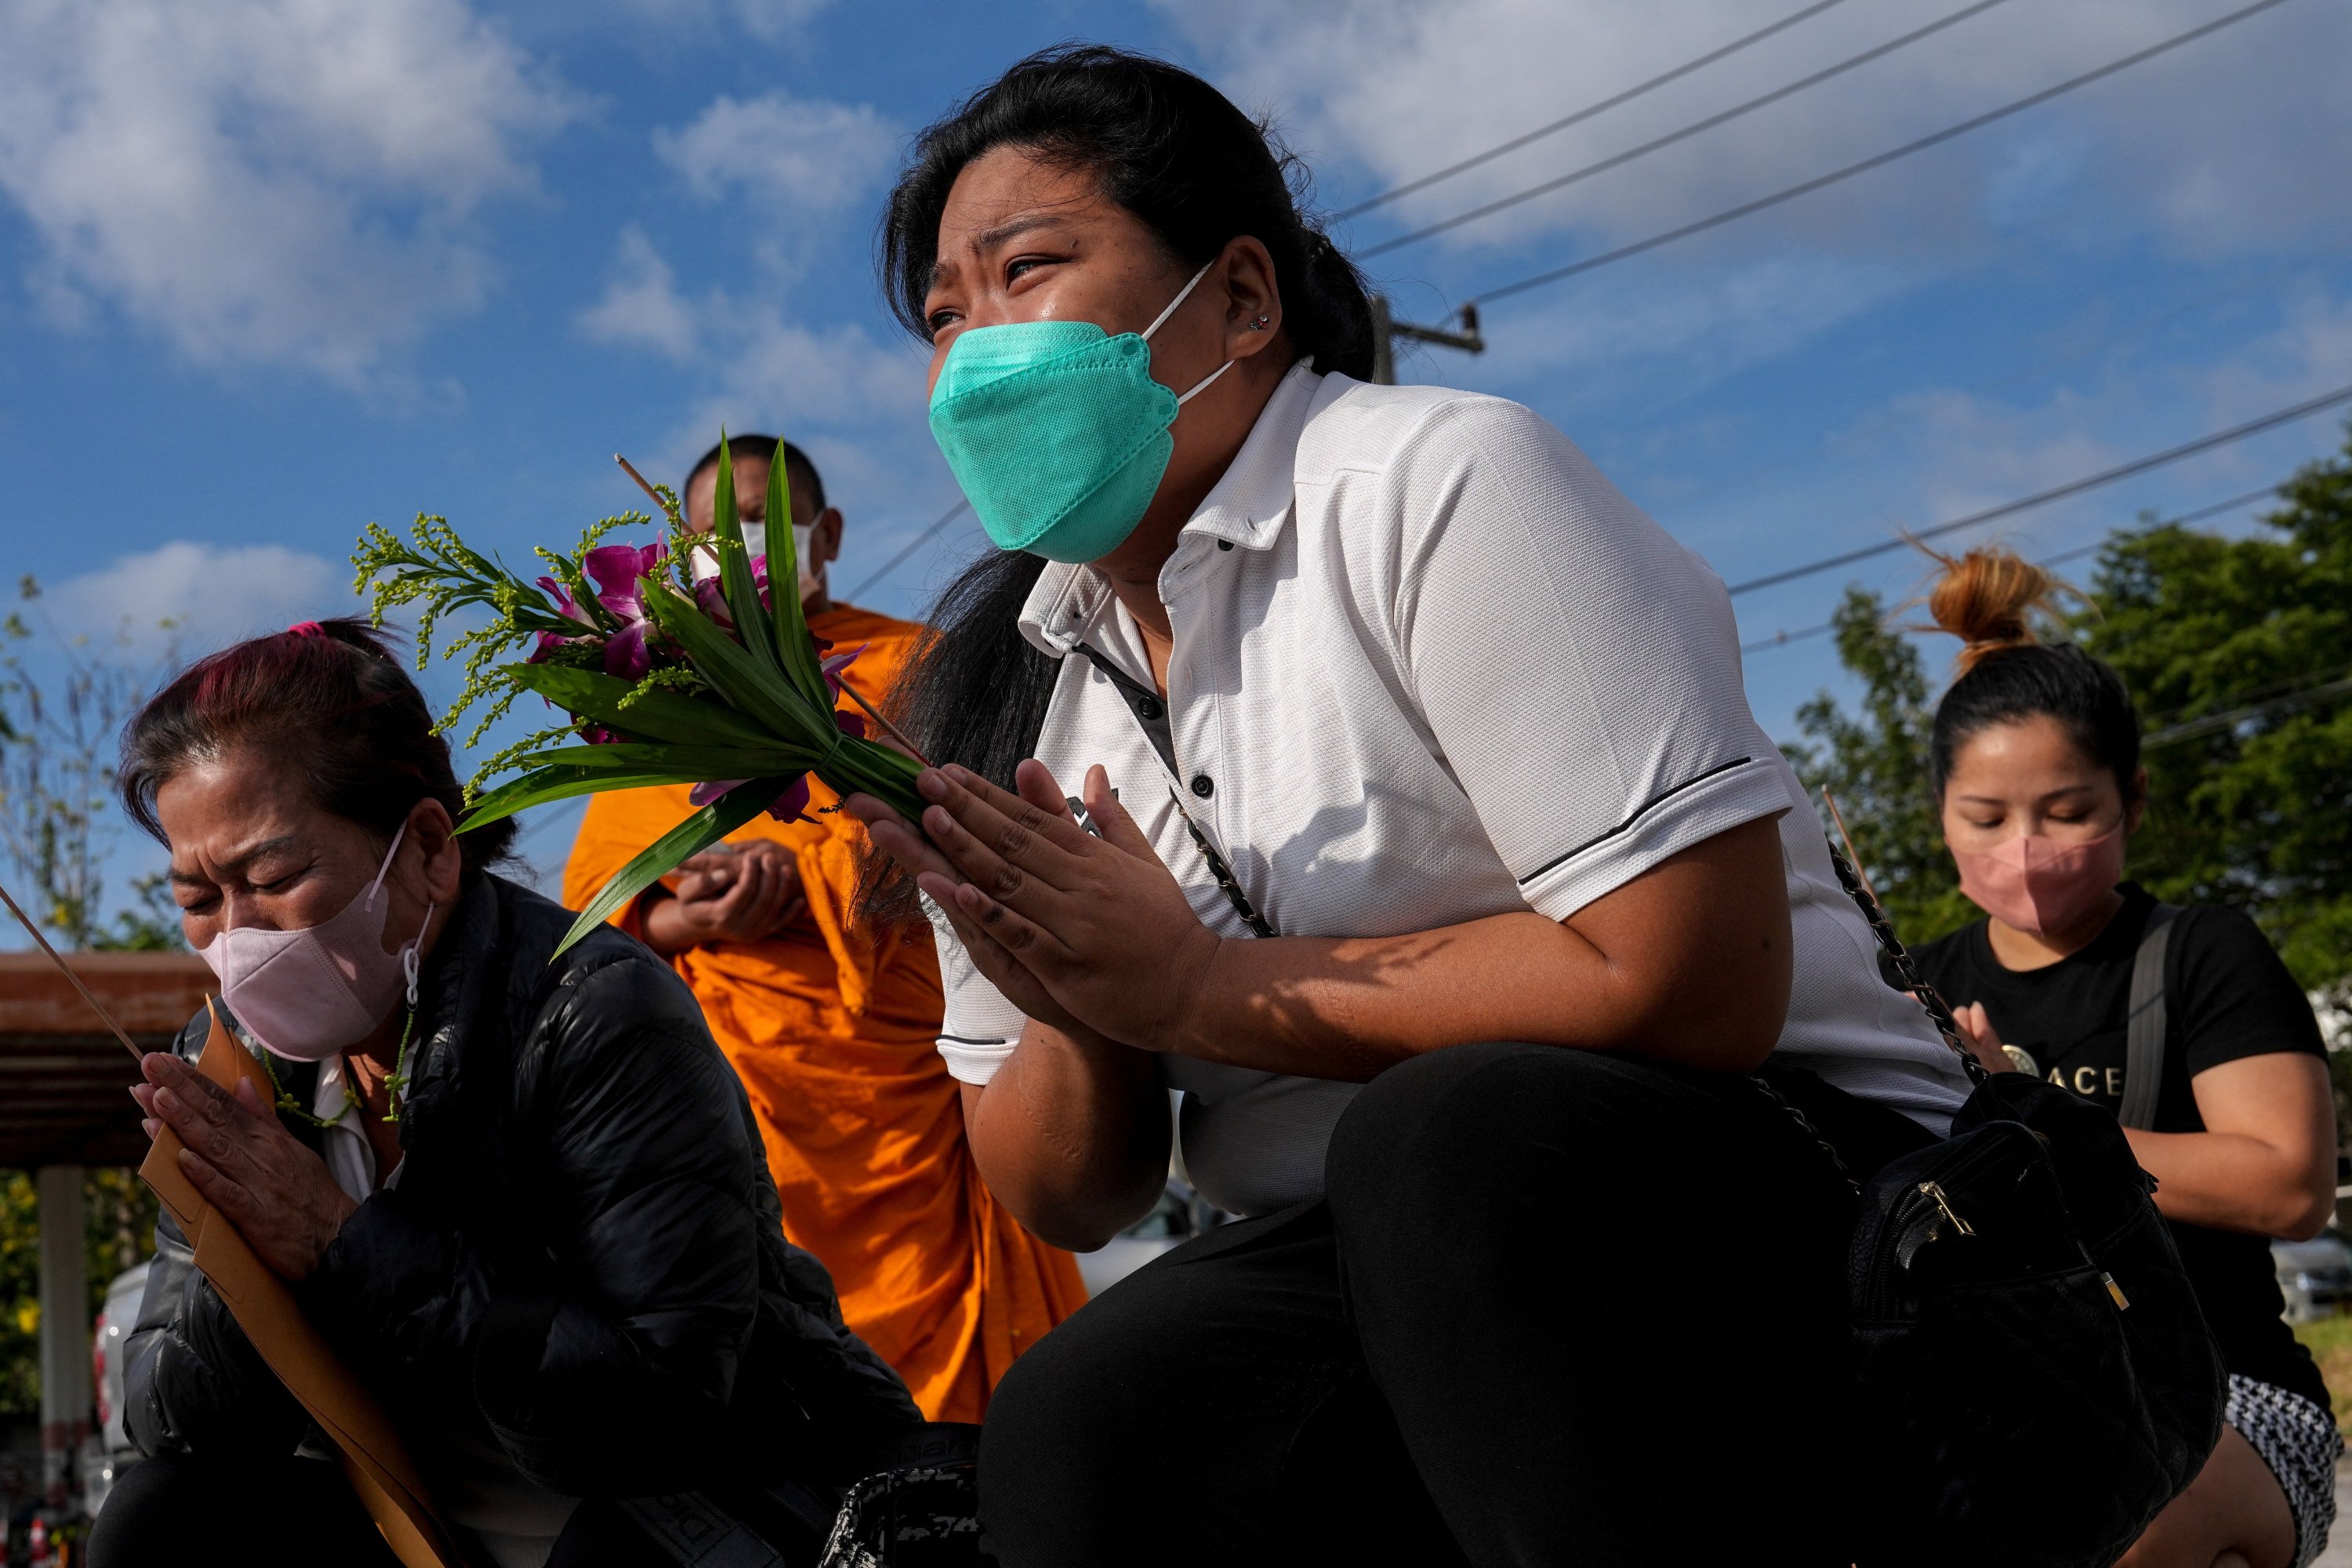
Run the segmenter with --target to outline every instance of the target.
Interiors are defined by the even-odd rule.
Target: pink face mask
[[[2126,836],[2120,821],[2114,829],[2090,841],[2061,845],[2044,836],[2030,835],[2011,838],[1991,851],[1953,851],[1963,894],[2002,923],[2034,936],[2073,929],[2122,878]]]
[[[287,1060],[322,1061],[365,1037],[389,1015],[404,987],[409,1006],[416,1003],[419,946],[436,907],[429,903],[416,939],[394,954],[383,951],[391,900],[380,896],[386,874],[406,830],[402,825],[373,882],[333,917],[311,927],[289,931],[240,927],[223,931],[197,952],[222,982],[222,998],[236,1019],[267,1050]]]

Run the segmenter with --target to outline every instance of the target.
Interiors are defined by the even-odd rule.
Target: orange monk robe
[[[778,938],[689,947],[673,959],[750,1094],[782,1206],[785,1233],[831,1270],[847,1324],[903,1375],[920,1408],[932,1419],[979,1422],[991,1391],[1016,1357],[1086,1300],[1075,1259],[1036,1239],[995,1201],[973,1165],[957,1089],[935,1047],[943,999],[931,936],[925,927],[878,935],[851,916],[862,830],[846,815],[819,813],[837,797],[814,778],[808,821],[786,826],[763,814],[730,838],[771,837],[793,851],[808,910]],[[666,786],[593,795],[564,874],[565,902],[579,908],[625,864],[690,813],[687,786]],[[810,622],[838,653],[866,645],[845,678],[871,700],[887,689],[920,628],[839,605]],[[639,935],[641,910],[633,903],[614,921]]]

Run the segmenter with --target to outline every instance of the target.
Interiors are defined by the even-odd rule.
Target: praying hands
[[[229,1220],[270,1269],[291,1282],[307,1279],[357,1205],[337,1186],[323,1163],[289,1133],[247,1080],[226,1092],[190,1065],[167,1052],[152,1052],[141,1061],[146,1081],[130,1089],[147,1117],[142,1125],[152,1140],[167,1124],[182,1142],[178,1165],[203,1196]]]

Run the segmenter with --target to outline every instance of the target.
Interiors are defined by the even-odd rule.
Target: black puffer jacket
[[[398,1184],[364,1201],[298,1292],[305,1310],[406,1428],[446,1432],[453,1418],[495,1444],[533,1481],[573,1496],[630,1497],[792,1479],[835,1483],[855,1477],[881,1441],[920,1417],[896,1374],[844,1327],[829,1278],[816,1259],[787,1244],[751,1108],[686,986],[652,952],[616,931],[599,931],[550,963],[572,913],[495,876],[478,875],[462,896],[425,973],[400,1137],[405,1152]],[[167,1215],[126,1362],[126,1425],[142,1449],[285,1455],[300,1442],[308,1423],[193,1265],[185,1239]],[[278,1062],[282,1086],[307,1107],[317,1068]],[[179,1037],[182,1056],[201,1051],[208,1021],[200,1015]],[[317,1147],[318,1133],[289,1117],[288,1129]]]

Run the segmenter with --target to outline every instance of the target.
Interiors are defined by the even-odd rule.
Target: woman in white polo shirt
[[[941,1041],[990,1185],[1042,1237],[1096,1247],[1150,1206],[1166,1167],[1173,1087],[1187,1170],[1208,1197],[1244,1217],[1134,1274],[1032,1350],[997,1391],[982,1441],[987,1542],[1009,1568],[1113,1563],[1845,1561],[1839,1529],[1843,1248],[1852,1202],[1814,1142],[1747,1077],[1767,1059],[1819,1075],[1812,1104],[1849,1138],[1924,1142],[1962,1098],[1960,1069],[1914,1005],[1878,982],[1868,930],[1840,888],[1798,783],[1745,706],[1733,624],[1721,584],[1533,413],[1490,396],[1370,384],[1370,310],[1355,270],[1295,210],[1286,156],[1212,87],[1162,62],[1090,47],[1033,56],[921,137],[891,202],[883,258],[896,308],[933,346],[931,425],[998,545],[944,596],[940,634],[895,698],[927,755],[925,838],[860,797],[877,847],[915,876],[938,927],[948,1004]]]

